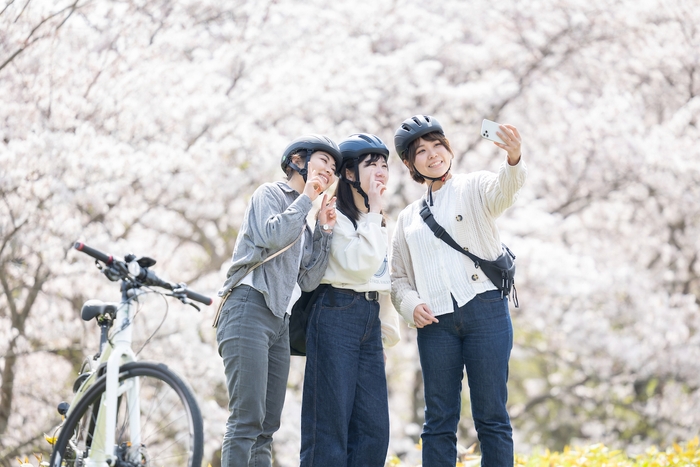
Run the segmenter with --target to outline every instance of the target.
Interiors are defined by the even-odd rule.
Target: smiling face
[[[335,176],[336,166],[335,159],[329,154],[323,151],[315,151],[311,157],[307,169],[307,179],[318,175],[324,183],[322,192],[335,182]]]
[[[380,182],[385,186],[388,182],[389,175],[388,166],[386,158],[380,155],[371,154],[359,163],[360,185],[362,189],[365,193],[369,193],[372,181],[376,181]],[[354,179],[354,173],[348,174],[350,179]]]
[[[434,133],[430,133],[422,137],[411,143],[408,153],[408,157],[405,163],[409,169],[413,168],[411,175],[417,181],[421,183],[426,182],[421,175],[432,178],[438,178],[443,176],[449,170],[453,155],[448,142],[445,137],[440,134]]]

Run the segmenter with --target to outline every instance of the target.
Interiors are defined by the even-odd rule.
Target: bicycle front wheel
[[[50,460],[51,467],[84,467],[91,464],[92,458],[105,456],[97,451],[107,451],[116,457],[115,467],[129,467],[144,466],[201,467],[203,447],[203,431],[201,414],[192,392],[182,380],[164,365],[145,362],[133,362],[120,366],[119,385],[120,389],[117,404],[117,416],[115,434],[115,445],[108,450],[104,445],[104,423],[99,423],[104,415],[103,398],[106,388],[106,376],[100,377],[71,410],[56,441]],[[140,417],[133,417],[137,406]],[[126,390],[137,387],[138,391]],[[138,426],[133,426],[138,418]]]

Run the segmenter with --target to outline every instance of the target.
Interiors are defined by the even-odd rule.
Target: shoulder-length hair
[[[419,139],[421,138],[426,141],[439,141],[446,147],[450,154],[454,155],[448,140],[441,132],[430,132],[416,139],[410,143],[406,151],[406,155],[405,160],[411,176],[413,180],[421,184],[426,183],[426,179],[417,172],[415,168],[416,151],[419,143]]]

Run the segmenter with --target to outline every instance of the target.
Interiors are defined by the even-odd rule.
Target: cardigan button
[[[479,278],[477,274],[473,274],[471,277],[471,278],[473,281],[477,281]]]
[[[462,221],[463,217],[461,215],[457,215],[456,218],[457,221]]]

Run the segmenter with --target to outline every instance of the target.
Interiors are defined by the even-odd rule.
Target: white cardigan
[[[475,268],[473,262],[466,256],[456,251],[436,237],[420,216],[422,198],[406,207],[399,215],[392,243],[391,275],[392,285],[391,297],[393,304],[408,324],[414,325],[413,314],[415,307],[424,303],[428,305],[435,316],[453,312],[453,296],[459,307],[463,306],[478,294],[496,288],[481,270]],[[457,243],[483,259],[494,260],[501,254],[501,242],[495,219],[515,202],[518,192],[524,183],[527,171],[522,157],[518,164],[511,166],[504,161],[497,173],[483,171],[467,174],[455,174],[438,190],[433,192],[434,204],[431,208],[434,218],[450,235]]]
[[[350,289],[360,292],[375,291],[380,292],[380,317],[383,343],[385,347],[394,346],[400,339],[398,316],[391,303],[390,297],[391,281],[389,273],[388,254],[389,241],[386,227],[381,227],[382,215],[375,213],[360,214],[356,230],[351,220],[339,211],[337,211],[337,220],[333,231],[328,266],[320,284],[329,284],[335,287]]]

